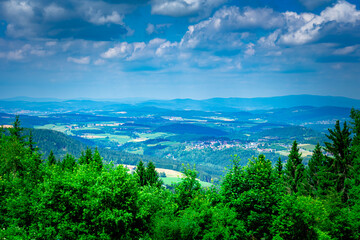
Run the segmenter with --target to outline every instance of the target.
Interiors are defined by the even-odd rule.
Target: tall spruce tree
[[[47,162],[49,166],[57,164],[56,163],[56,159],[54,154],[52,150],[51,150],[49,155],[47,159]]]
[[[93,162],[97,169],[100,170],[102,169],[103,165],[102,157],[101,157],[99,152],[97,148],[96,148],[93,155]]]
[[[135,171],[137,175],[137,179],[140,186],[145,186],[146,184],[146,171],[145,166],[142,160],[140,160],[139,163],[138,163]]]
[[[282,178],[284,172],[283,171],[283,164],[281,159],[279,156],[277,163],[276,161],[275,169],[278,177],[281,178]]]
[[[162,181],[159,177],[159,175],[156,170],[155,167],[154,163],[150,161],[147,165],[146,171],[145,172],[146,180],[146,184],[152,186],[154,186],[160,188],[162,185]]]
[[[319,143],[318,143],[313,151],[312,157],[311,158],[306,169],[306,181],[308,188],[309,194],[312,196],[319,196],[321,193],[321,182],[320,184],[322,172],[326,171],[325,166],[324,156],[322,152],[322,149]]]
[[[286,165],[285,172],[285,180],[287,184],[289,192],[292,193],[296,193],[300,190],[302,189],[303,185],[304,172],[305,168],[303,163],[302,162],[301,154],[299,151],[298,145],[296,140],[295,140],[292,145],[291,151],[290,151]]]
[[[350,177],[350,170],[352,167],[353,161],[353,157],[351,153],[351,144],[352,140],[351,137],[351,133],[345,121],[341,130],[339,119],[335,125],[335,129],[329,129],[329,134],[325,136],[331,141],[329,142],[325,142],[325,150],[332,155],[328,158],[327,156],[328,172],[332,175],[335,186],[336,191],[342,195],[342,201],[346,202],[348,198],[348,188],[346,185],[346,181],[348,181]]]
[[[93,162],[93,156],[91,148],[87,147],[85,151],[85,154],[83,151],[79,159],[79,164],[83,165],[86,164],[90,164],[88,163]]]
[[[10,135],[14,137],[21,143],[23,142],[23,136],[22,138],[21,134],[23,130],[23,128],[21,126],[20,119],[19,121],[19,117],[20,116],[16,115],[15,120],[13,123],[13,127],[9,129],[10,133]]]

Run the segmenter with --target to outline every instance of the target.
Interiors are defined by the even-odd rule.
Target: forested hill
[[[43,154],[43,158],[46,159],[52,150],[57,159],[63,159],[66,154],[70,154],[78,158],[82,155],[80,154],[85,151],[87,147],[91,147],[90,143],[86,144],[74,138],[57,131],[42,129],[31,129],[32,133],[33,133],[34,141],[39,148],[41,153]],[[181,168],[181,164],[180,163],[155,157],[133,154],[122,151],[111,150],[102,148],[98,148],[99,152],[103,158],[105,162],[112,162],[116,164],[126,164],[135,165],[141,160],[145,162],[151,161],[156,163],[158,167],[162,168],[173,169],[177,170]],[[27,129],[23,132],[28,135],[30,129]]]

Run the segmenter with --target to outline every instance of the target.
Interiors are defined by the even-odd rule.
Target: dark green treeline
[[[164,187],[155,169],[154,164],[150,162],[146,165],[140,161],[135,172],[131,174],[121,165],[104,164],[99,152],[87,149],[78,160],[69,154],[63,159],[57,159],[51,153],[46,161],[43,161],[30,135],[23,138],[19,118],[15,120],[13,127],[9,131],[1,130],[0,137],[0,239],[277,239],[360,239],[360,111],[352,109],[350,124],[337,122],[334,128],[329,130],[324,148],[317,145],[307,166],[303,164],[298,145],[295,140],[285,165],[279,160],[274,167],[264,155],[250,159],[246,167],[241,167],[239,157],[234,156],[230,167],[220,186],[204,189],[198,183],[196,170],[188,166],[183,171],[185,176],[179,184],[170,189]]]

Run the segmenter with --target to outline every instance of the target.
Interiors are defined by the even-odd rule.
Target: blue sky
[[[140,0],[64,0],[60,1],[38,0],[0,0],[0,99],[18,96],[68,98],[119,98],[138,97],[164,99],[181,98],[201,99],[215,97],[258,97],[297,94],[309,94],[343,96],[360,99],[360,1],[308,0]]]

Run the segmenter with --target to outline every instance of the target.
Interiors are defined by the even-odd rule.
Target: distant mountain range
[[[34,111],[50,111],[54,109],[66,111],[76,111],[89,109],[96,110],[122,110],[138,108],[146,109],[157,108],[176,110],[187,110],[210,111],[233,112],[243,111],[262,110],[297,107],[301,106],[324,107],[329,106],[351,108],[360,108],[360,100],[343,97],[308,95],[290,95],[288,96],[252,98],[214,98],[202,100],[186,99],[160,100],[132,99],[95,100],[70,100],[48,99],[41,99],[21,97],[0,100],[0,111],[6,111],[10,109],[18,109]]]
[[[350,107],[359,108],[360,106],[360,100],[342,97],[307,95],[289,95],[289,96],[254,98],[215,98],[203,100],[182,99],[166,100],[155,100],[143,102],[141,105],[178,110],[183,109],[215,111],[238,111],[265,110],[281,108],[288,108],[302,106],[324,107],[326,106],[343,107],[352,108]]]

